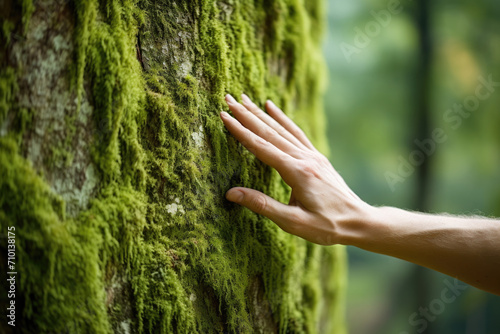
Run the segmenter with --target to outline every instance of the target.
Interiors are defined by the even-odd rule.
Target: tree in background
[[[391,15],[389,23],[370,36],[370,44],[353,55],[350,63],[342,52],[341,43],[355,44],[357,32],[371,27],[394,2],[329,0],[329,41],[325,47],[331,80],[325,103],[330,129],[328,133],[335,167],[353,190],[367,203],[462,215],[499,216],[499,163],[500,159],[499,114],[500,95],[498,89],[456,128],[444,118],[446,112],[475,93],[481,75],[499,81],[500,42],[499,3],[491,0],[478,2],[443,0],[427,2],[427,31],[415,20],[424,3],[400,1],[401,13]],[[350,269],[347,312],[351,333],[411,333],[423,328],[421,323],[415,325],[415,320],[426,319],[419,314],[419,307],[427,307],[444,290],[446,276],[428,270],[418,277],[414,265],[349,247]],[[444,311],[427,323],[425,332],[491,334],[498,332],[499,298],[470,287]],[[425,141],[436,127],[446,131],[447,141],[436,146],[433,154],[426,156],[426,166],[405,177],[405,181],[392,188],[384,176],[388,172],[397,172],[402,160],[409,161],[409,155],[420,147],[414,141]],[[428,76],[427,93],[422,95],[421,78]],[[429,51],[427,57],[428,69],[422,66],[425,48]],[[425,286],[426,293],[417,289],[418,278]],[[426,48],[421,41],[424,35],[428,37]],[[427,106],[424,120],[424,101]]]
[[[343,333],[343,306],[344,254],[342,248],[322,248],[286,234],[261,217],[223,200],[226,189],[237,185],[256,188],[286,202],[290,192],[277,173],[256,160],[225,132],[217,114],[224,109],[223,95],[245,93],[262,103],[270,97],[295,119],[324,151],[322,97],[324,66],[320,46],[324,10],[322,1],[277,0],[271,1],[143,1],[51,0],[34,2],[9,0],[1,2],[0,91],[0,211],[2,274],[15,270],[15,299],[8,297],[6,279],[2,279],[0,297],[3,306],[15,301],[15,328],[1,321],[2,333],[103,333],[328,332]],[[8,267],[7,228],[15,227],[15,262]]]

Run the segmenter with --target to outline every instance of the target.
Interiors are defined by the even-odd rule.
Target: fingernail
[[[221,112],[220,113],[220,117],[226,119],[229,117],[228,113],[224,111],[223,111]]]
[[[247,104],[251,103],[251,101],[249,97],[245,94],[242,94],[241,96],[243,101],[246,103],[249,103]]]
[[[228,104],[235,104],[237,103],[235,99],[229,94],[228,93],[225,97]]]
[[[226,194],[226,198],[230,201],[238,203],[242,201],[244,197],[244,193],[243,192],[239,190],[231,189]]]

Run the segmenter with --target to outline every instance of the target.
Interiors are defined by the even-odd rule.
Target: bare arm
[[[304,134],[282,111],[269,101],[266,105],[268,113],[263,112],[247,97],[243,95],[243,105],[238,103],[229,94],[225,99],[236,118],[222,111],[221,117],[227,129],[251,152],[259,159],[277,170],[285,181],[292,189],[292,194],[288,205],[279,202],[256,190],[238,187],[230,189],[226,195],[228,200],[235,202],[269,218],[285,231],[321,245],[343,244],[356,246],[366,250],[400,258],[444,273],[483,290],[500,295],[500,221],[491,219],[473,217],[467,218],[416,213],[388,207],[377,208],[369,205],[355,195],[325,157],[317,151]]]

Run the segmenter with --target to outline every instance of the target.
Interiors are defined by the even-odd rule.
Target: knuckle
[[[314,153],[315,152],[308,151],[310,150],[305,150],[303,153],[303,158],[308,164],[313,161],[317,161],[317,159]]]
[[[312,160],[316,161],[319,164],[324,164],[325,162],[329,162],[327,158],[322,154],[318,152],[312,152],[311,155]]]
[[[253,146],[262,147],[266,147],[269,143],[268,141],[260,137],[256,137],[258,138],[255,138],[255,145]]]
[[[261,195],[256,195],[258,196],[255,196],[251,199],[250,204],[254,211],[259,214],[263,213],[266,210],[267,206],[267,201],[265,197]]]
[[[319,177],[320,173],[320,169],[315,161],[304,161],[299,164],[300,173],[301,172],[304,176],[309,177]]]
[[[290,212],[288,218],[288,226],[290,233],[296,234],[300,232],[300,229],[303,224],[303,217],[297,213],[295,212]]]
[[[316,151],[308,151],[309,158],[310,160],[315,162],[319,164],[324,163],[322,162],[328,161],[326,157],[322,154]]]
[[[306,167],[308,163],[307,162],[307,161],[301,159],[296,162],[295,167],[299,170],[297,171],[302,172]]]
[[[263,136],[267,138],[273,138],[277,136],[278,135],[277,131],[270,127],[266,126],[263,131]]]
[[[320,171],[318,167],[314,164],[308,164],[305,169],[305,173],[311,176],[318,177],[319,177],[320,173]]]

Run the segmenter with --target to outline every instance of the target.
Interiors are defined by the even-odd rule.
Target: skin
[[[311,143],[301,129],[270,101],[266,103],[267,114],[251,101],[246,95],[242,95],[243,104],[238,103],[232,96],[226,95],[226,101],[235,118],[222,111],[220,116],[225,126],[236,139],[260,160],[277,170],[283,179],[292,189],[288,206],[254,189],[238,187],[230,189],[226,194],[226,198],[270,219],[285,231],[314,243],[322,245],[352,245],[366,250],[399,258],[443,273],[483,290],[500,296],[500,221],[479,217],[458,217],[412,212],[390,207],[374,207],[361,200],[347,185],[327,159]]]

